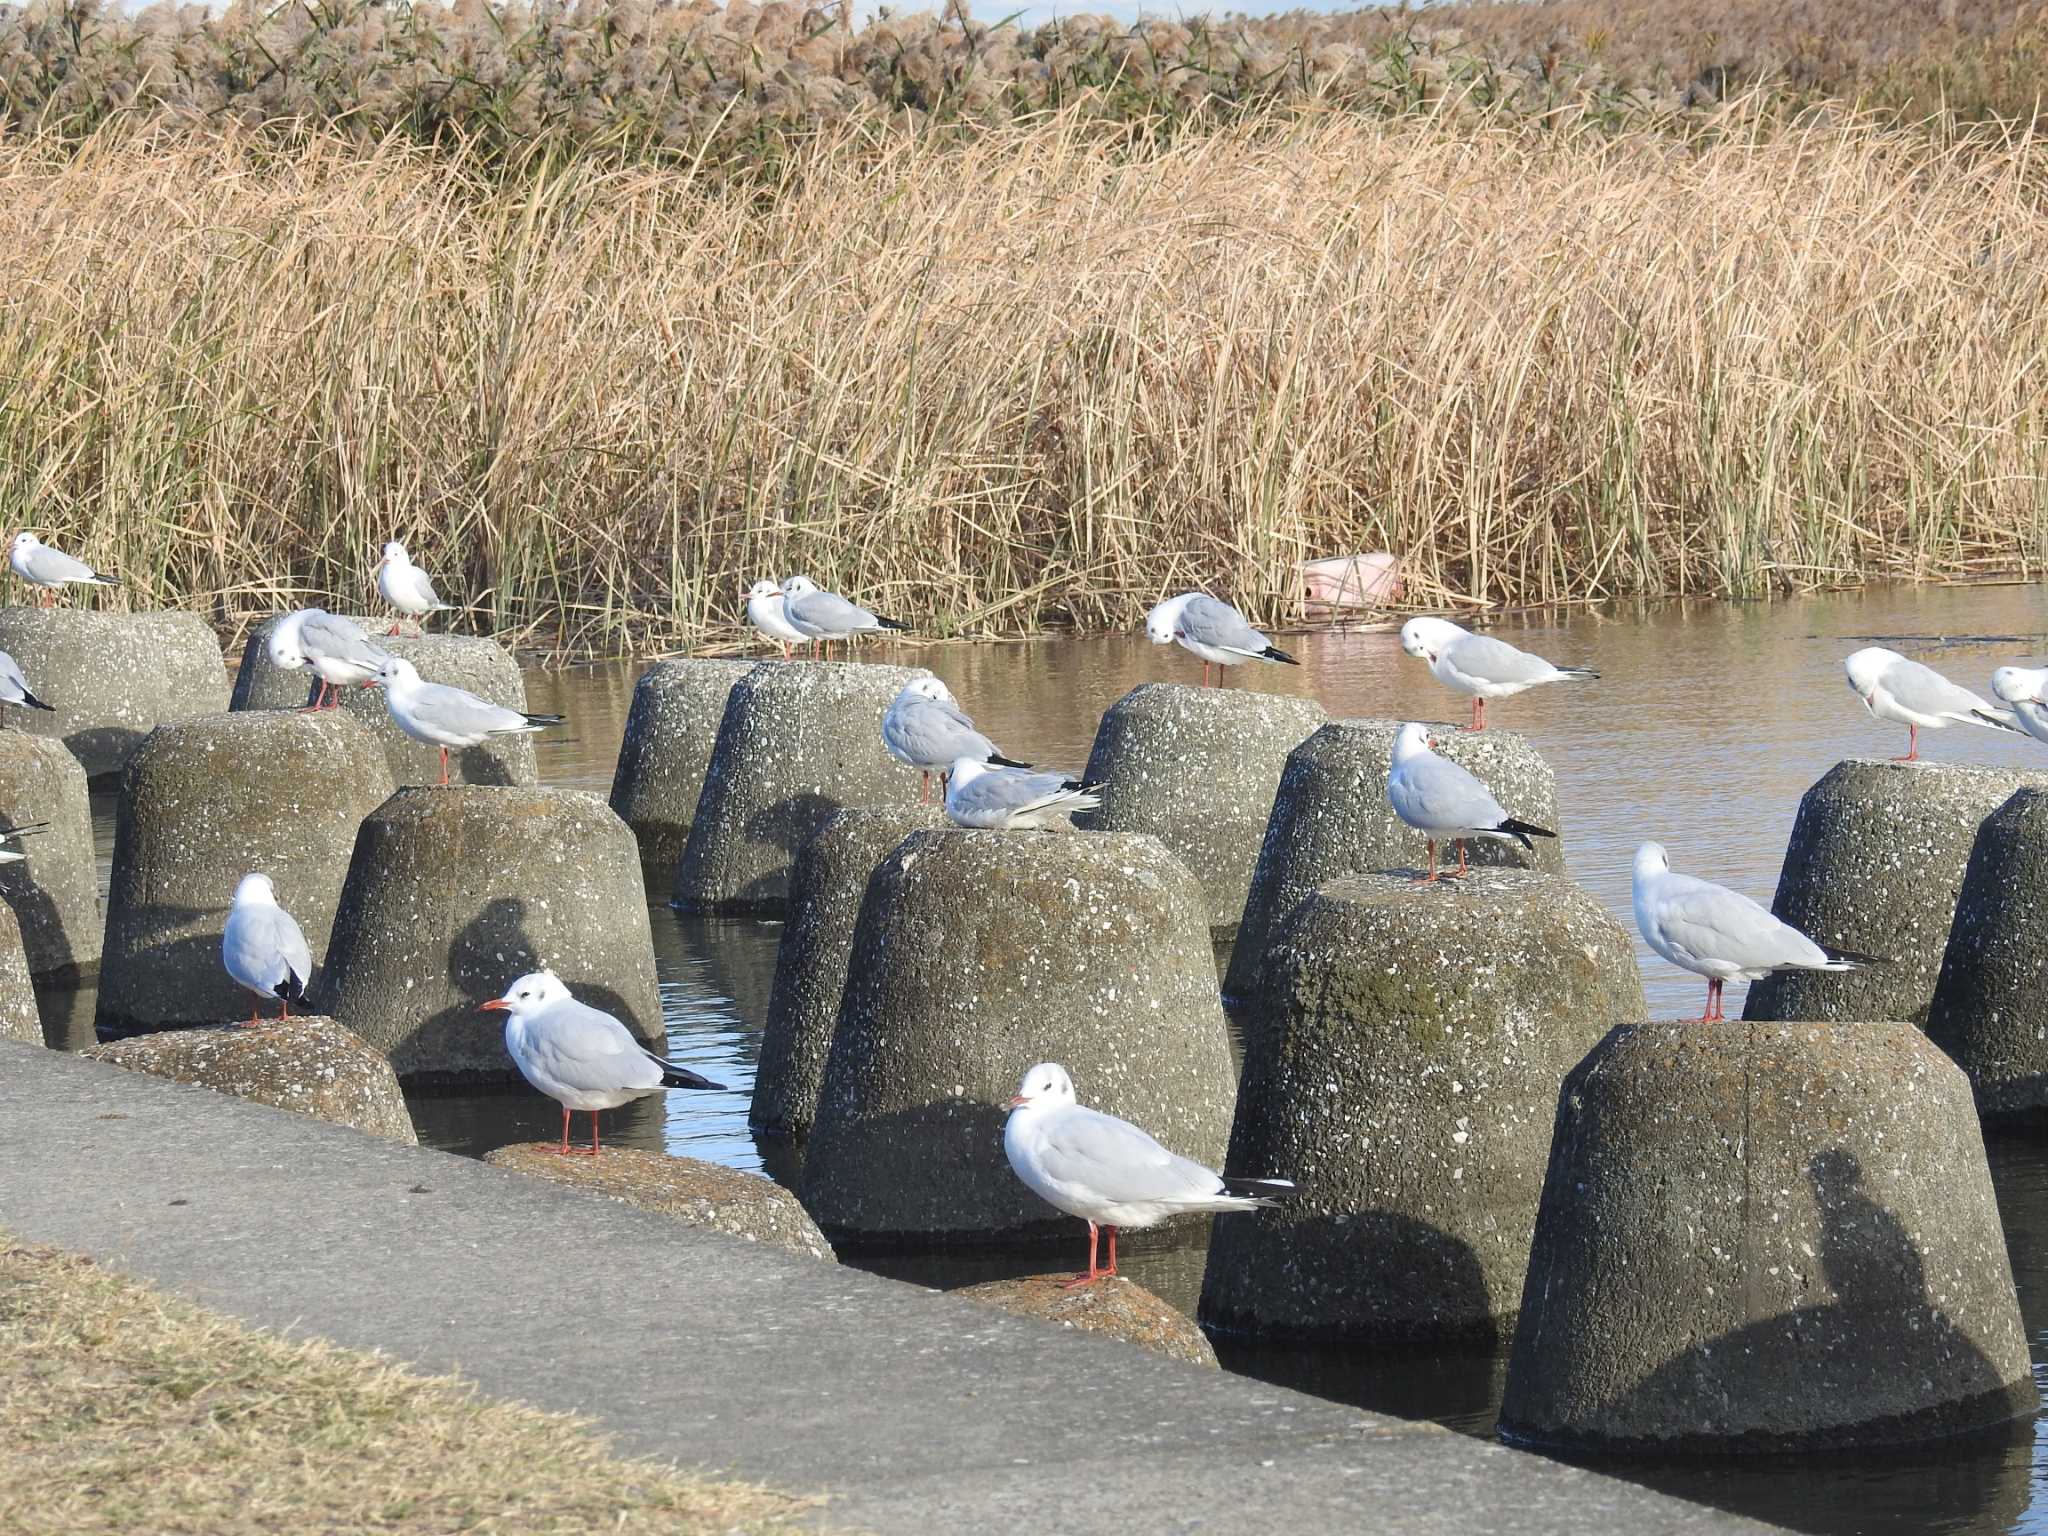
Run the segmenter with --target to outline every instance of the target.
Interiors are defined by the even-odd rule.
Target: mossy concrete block
[[[0,608],[0,648],[17,660],[36,695],[54,707],[52,712],[19,709],[7,711],[8,723],[34,735],[61,739],[88,772],[95,776],[118,771],[156,725],[225,710],[230,690],[218,639],[201,615],[179,611],[126,613],[61,608]]]
[[[1173,1151],[1217,1166],[1228,1131],[1234,1077],[1200,883],[1155,838],[1127,832],[1056,838],[1034,833],[927,831],[910,835],[876,867],[863,902],[800,1188],[804,1203],[837,1246],[1006,1245],[1073,1237],[1077,1224],[1043,1203],[1016,1179],[1001,1148],[1006,1105],[1026,1067],[1057,1060],[1071,1070],[1082,1102],[1137,1123]]]
[[[62,741],[0,729],[0,822],[10,826],[45,821],[47,828],[18,840],[23,859],[0,865],[0,895],[18,920],[30,973],[39,979],[64,980],[92,970],[99,962],[103,936],[87,774]]]
[[[84,1055],[132,1070],[211,1089],[412,1144],[418,1141],[396,1078],[387,1060],[330,1018],[295,1014],[292,1018],[252,1028],[237,1026],[168,1030],[89,1048]]]
[[[1216,1368],[1218,1363],[1213,1347],[1195,1322],[1149,1291],[1120,1275],[1071,1288],[1072,1274],[1062,1273],[980,1283],[950,1292],[954,1297],[1023,1317],[1120,1340],[1187,1363]]]
[[[1220,937],[1234,932],[1243,914],[1250,882],[1287,756],[1328,719],[1325,710],[1312,700],[1241,690],[1147,682],[1124,696],[1102,716],[1084,777],[1103,784],[1101,809],[1075,818],[1086,829],[1151,833],[1198,876],[1208,897],[1212,930]]]
[[[624,731],[609,804],[639,839],[644,865],[667,881],[672,878],[687,839],[732,686],[760,663],[751,660],[681,659],[654,663],[637,681]]]
[[[97,1001],[97,1022],[102,1028],[129,1029],[218,1022],[248,1016],[253,996],[228,976],[220,958],[221,936],[237,883],[251,871],[270,875],[279,902],[302,927],[317,967],[325,950],[359,825],[392,791],[390,773],[372,736],[340,714],[223,713],[159,727],[147,738],[125,772],[117,810],[111,882]]]
[[[1614,1024],[1641,1019],[1647,1010],[1630,934],[1588,893],[1561,876],[1488,868],[1456,881],[1420,886],[1405,874],[1341,878],[1311,894],[1279,928],[1270,946],[1264,984],[1245,1031],[1245,1058],[1227,1166],[1296,1182],[1299,1192],[1277,1207],[1218,1218],[1208,1256],[1200,1316],[1210,1328],[1246,1336],[1300,1342],[1401,1343],[1504,1335],[1519,1305],[1560,1082]]]
[[[1772,907],[1775,916],[1822,944],[1886,958],[1888,963],[1845,972],[1785,972],[1750,983],[1743,1011],[1744,1019],[1817,1021],[1879,1019],[1925,1023],[1978,826],[2021,787],[2048,788],[2048,772],[1854,759],[1835,764],[1801,799]]]
[[[832,1263],[833,1251],[793,1193],[766,1178],[710,1162],[630,1148],[605,1147],[599,1156],[560,1155],[554,1142],[516,1144],[495,1149],[482,1159],[488,1164],[669,1216],[687,1225],[705,1228]]]
[[[881,740],[880,721],[898,692],[909,682],[930,675],[925,669],[853,663],[790,662],[757,667],[732,687],[676,876],[672,904],[685,911],[742,916],[782,917],[795,853],[831,815],[843,808],[916,804],[920,785],[919,774],[890,758]]]
[[[39,1046],[45,1042],[21,928],[11,908],[0,904],[0,1038]]]
[[[1768,1453],[1915,1443],[2031,1416],[2037,1405],[2026,1337],[1967,1078],[1914,1027],[1898,1023],[1729,1023],[1624,1025],[1599,1045],[1565,1082],[1501,1413],[1501,1431],[1512,1440],[1551,1448],[1658,1454]]]
[[[583,1002],[614,1014],[652,1048],[664,1038],[650,927],[636,844],[629,829],[595,795],[563,789],[506,786],[402,788],[363,820],[348,867],[337,920],[312,1001],[389,1057],[401,1080],[428,1083],[509,1080],[518,1076],[503,1042],[503,1016],[478,1011],[519,976],[548,965]]]
[[[949,822],[937,806],[838,811],[799,851],[791,875],[789,905],[776,954],[773,980],[766,1011],[749,1119],[751,1128],[766,1135],[802,1136],[810,1129],[840,1007],[857,920],[870,878],[877,865],[913,831],[945,829]]]
[[[1250,1002],[1258,988],[1264,950],[1272,930],[1315,888],[1341,876],[1404,868],[1422,869],[1426,862],[1426,839],[1397,819],[1387,796],[1393,740],[1403,721],[1341,720],[1328,723],[1288,755],[1253,873],[1224,988],[1226,997]],[[1556,839],[1537,839],[1533,853],[1513,844],[1479,839],[1467,845],[1471,862],[1488,867],[1531,868],[1551,874],[1564,874],[1564,838],[1553,770],[1520,735],[1499,730],[1475,732],[1449,725],[1434,725],[1430,733],[1439,754],[1472,772],[1511,814],[1560,834]]]

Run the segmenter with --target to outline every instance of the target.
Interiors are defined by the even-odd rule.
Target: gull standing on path
[[[461,688],[422,681],[412,662],[400,657],[389,657],[378,675],[378,684],[383,687],[390,717],[399,730],[414,740],[440,749],[440,788],[449,785],[449,751],[478,745],[491,737],[535,733],[566,722],[565,716],[530,714],[495,704]]]
[[[789,659],[792,645],[805,643],[807,637],[789,623],[784,611],[785,600],[780,586],[772,580],[764,579],[755,582],[745,593],[747,617],[753,628],[779,645],[784,660]]]
[[[913,680],[899,692],[882,719],[881,732],[885,748],[894,759],[921,772],[920,804],[928,802],[931,773],[949,774],[952,764],[963,757],[999,767],[1024,769],[1032,766],[1001,755],[990,740],[976,730],[945,684],[934,676]]]
[[[1047,1062],[1029,1069],[1011,1101],[1004,1133],[1005,1155],[1020,1181],[1053,1207],[1088,1223],[1090,1242],[1088,1270],[1071,1281],[1069,1289],[1117,1274],[1116,1243],[1119,1228],[1145,1229],[1178,1214],[1245,1211],[1272,1205],[1295,1187],[1286,1180],[1228,1178],[1166,1149],[1142,1129],[1122,1119],[1078,1105],[1070,1075],[1062,1066]],[[1098,1228],[1107,1230],[1107,1266],[1097,1268]]]
[[[271,664],[286,669],[310,668],[319,679],[318,696],[303,713],[338,707],[340,689],[346,686],[373,686],[390,654],[370,641],[360,625],[316,607],[293,611],[276,622],[266,642],[266,651]]]
[[[724,1086],[653,1054],[615,1016],[575,1000],[567,986],[548,968],[518,978],[501,998],[482,1003],[481,1010],[507,1012],[504,1034],[507,1051],[528,1083],[562,1105],[561,1155],[570,1155],[569,1137],[572,1111],[583,1110],[591,1114],[591,1144],[587,1156],[600,1155],[597,1113],[666,1088],[721,1090]]]
[[[1849,684],[1875,719],[1908,725],[1909,753],[1892,761],[1918,762],[1917,733],[1920,728],[1941,729],[1960,722],[2019,732],[2011,712],[1998,709],[1926,666],[1883,647],[1866,647],[1848,655],[1844,664]]]
[[[847,642],[856,634],[885,630],[903,630],[908,626],[890,619],[882,618],[836,594],[821,590],[805,576],[786,579],[781,588],[784,614],[789,624],[805,638],[823,645],[836,641]]]
[[[22,705],[39,710],[54,712],[54,707],[38,698],[29,688],[21,668],[8,652],[0,651],[0,716],[4,716],[4,704]]]
[[[1996,669],[1990,678],[1993,695],[2010,706],[2015,721],[2027,734],[2042,742],[2048,742],[2048,704],[2044,704],[2044,689],[2048,689],[2048,669],[2032,670],[2007,664]],[[1979,718],[1995,720],[1995,716]]]
[[[454,607],[439,598],[427,573],[413,563],[403,543],[393,539],[383,546],[382,556],[375,570],[376,587],[382,599],[402,616],[412,618],[424,634],[422,621],[426,615],[439,611],[453,611]],[[398,636],[401,627],[395,620],[386,636]]]
[[[1402,648],[1410,655],[1426,660],[1433,676],[1445,686],[1472,696],[1472,730],[1485,730],[1485,706],[1489,699],[1510,697],[1537,685],[1554,682],[1597,680],[1599,674],[1583,667],[1562,668],[1498,639],[1472,633],[1445,619],[1418,616],[1405,623],[1399,635]]]
[[[1204,661],[1203,687],[1210,686],[1211,664],[1220,669],[1256,659],[1298,666],[1298,660],[1270,643],[1264,634],[1251,626],[1235,607],[1200,592],[1189,592],[1162,602],[1149,611],[1145,625],[1147,636],[1155,644],[1177,642]]]
[[[1668,962],[1708,979],[1707,999],[1699,1022],[1723,1021],[1722,990],[1727,979],[1755,980],[1783,970],[1847,971],[1885,962],[1875,957],[1820,945],[1738,892],[1697,878],[1671,872],[1664,846],[1650,841],[1637,848],[1633,866],[1633,903],[1637,926],[1647,944]]]
[[[1459,862],[1456,870],[1445,873],[1462,876],[1467,872],[1465,841],[1476,838],[1519,842],[1525,849],[1534,850],[1533,837],[1555,838],[1555,832],[1509,816],[1489,790],[1467,770],[1432,751],[1425,725],[1411,722],[1400,727],[1393,749],[1387,796],[1400,820],[1425,834],[1428,843],[1429,871],[1418,883],[1437,881],[1436,847],[1439,840],[1455,841]]]
[[[993,767],[965,755],[954,761],[944,803],[945,814],[957,825],[973,829],[1014,830],[1071,830],[1070,814],[1100,807],[1099,784],[1085,783],[1056,772],[1032,772],[1017,768]]]
[[[57,588],[73,583],[113,587],[119,584],[116,577],[99,573],[82,561],[46,546],[32,533],[24,531],[16,535],[10,546],[9,564],[18,576],[39,588],[39,606],[54,606]]]
[[[289,1002],[303,1001],[313,968],[308,944],[297,922],[277,903],[272,880],[262,873],[249,873],[238,884],[222,935],[223,966],[234,980],[260,998],[278,998],[282,1004],[281,1018],[289,1019]],[[248,1027],[258,1027],[261,1021],[253,1005]]]

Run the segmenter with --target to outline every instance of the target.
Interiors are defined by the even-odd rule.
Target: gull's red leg
[[[1418,879],[1416,883],[1433,883],[1439,878],[1436,866],[1436,845],[1434,839],[1427,839],[1428,855],[1428,871],[1426,875]]]
[[[1458,854],[1458,865],[1454,875],[1462,877],[1468,873],[1468,868],[1465,839],[1454,839],[1455,846]]]
[[[448,787],[450,783],[449,774],[449,755],[448,750],[445,746],[440,749],[440,787]]]
[[[596,1157],[600,1156],[599,1135],[599,1112],[593,1109],[590,1113],[591,1127],[591,1144],[589,1156]]]
[[[921,783],[920,804],[925,804],[929,802],[930,779],[930,770],[921,770]]]
[[[1076,1276],[1067,1284],[1066,1289],[1072,1289],[1087,1285],[1099,1277],[1097,1257],[1098,1226],[1091,1219],[1087,1224],[1089,1232],[1090,1248],[1087,1272]]]
[[[1917,761],[1917,725],[1909,722],[1909,752],[1903,757],[1894,759],[1894,761],[1907,762]]]
[[[559,1151],[561,1155],[568,1155],[570,1150],[569,1143],[571,1112],[565,1104],[562,1108],[562,1129],[561,1142]]]
[[[1115,1225],[1109,1225],[1105,1228],[1107,1235],[1107,1266],[1101,1273],[1106,1277],[1114,1276],[1118,1274],[1116,1248],[1118,1229]]]

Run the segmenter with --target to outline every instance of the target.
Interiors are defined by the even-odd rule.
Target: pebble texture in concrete
[[[1773,914],[1823,945],[1884,957],[1889,963],[1848,972],[1786,972],[1756,981],[1749,986],[1742,1017],[1754,1020],[1892,1020],[1925,1023],[1971,849],[1980,823],[2021,787],[2048,787],[2048,772],[1852,759],[1839,763],[1807,791],[1800,803],[1772,907]]]
[[[559,1154],[556,1142],[514,1144],[489,1151],[482,1160],[495,1167],[537,1177],[754,1242],[833,1262],[833,1251],[794,1195],[769,1179],[705,1161],[628,1148],[606,1147],[598,1157]]]
[[[1342,878],[1309,895],[1275,934],[1263,987],[1245,1031],[1245,1060],[1227,1166],[1236,1173],[1293,1179],[1300,1193],[1275,1208],[1217,1218],[1206,1268],[1200,1316],[1209,1327],[1247,1336],[1303,1342],[1412,1342],[1503,1334],[1519,1305],[1560,1082],[1613,1025],[1642,1018],[1646,1007],[1630,936],[1593,896],[1561,877],[1520,870],[1479,870],[1460,880],[1421,887],[1405,874]]]
[[[1228,998],[1249,1000],[1258,992],[1263,953],[1271,932],[1310,891],[1340,876],[1403,868],[1422,869],[1426,861],[1426,840],[1397,819],[1386,794],[1394,736],[1403,721],[1341,720],[1328,723],[1289,754],[1259,852],[1223,991]],[[1469,846],[1470,859],[1478,864],[1564,873],[1564,840],[1553,770],[1518,734],[1496,730],[1477,733],[1444,724],[1430,728],[1439,753],[1474,774],[1511,814],[1561,834],[1557,839],[1538,839],[1533,855],[1516,844],[1482,841]]]
[[[128,1069],[203,1087],[409,1143],[418,1141],[396,1078],[388,1061],[330,1018],[295,1015],[290,1020],[255,1028],[232,1026],[170,1030],[91,1047],[83,1055]]]
[[[2037,1399],[2013,1280],[1967,1078],[1917,1030],[1901,1023],[1730,1023],[1625,1025],[1600,1044],[1565,1082],[1501,1415],[1503,1434],[1542,1446],[1662,1453],[1745,1453],[1909,1443],[1990,1426],[2033,1412]]]
[[[59,979],[92,969],[99,960],[104,930],[97,894],[97,855],[93,840],[87,774],[62,741],[0,729],[0,825],[48,822],[46,829],[22,838],[14,845],[26,857],[0,866],[0,895],[18,919],[30,971],[39,978]]]
[[[917,804],[919,775],[890,757],[881,741],[880,720],[905,684],[930,674],[922,669],[851,663],[790,662],[757,668],[732,688],[674,885],[672,903],[687,912],[782,917],[794,853],[840,808]]]
[[[1981,1114],[2005,1117],[2033,1116],[2048,1108],[2048,791],[2022,788],[1981,824],[1971,851],[1927,1019],[1926,1031],[1970,1076]]]
[[[662,1040],[662,1021],[638,850],[630,831],[595,795],[556,788],[459,786],[401,789],[364,820],[348,869],[338,918],[313,1001],[388,1056],[401,1079],[420,1082],[504,1080],[518,1075],[503,1046],[502,1016],[478,1011],[519,976],[547,965],[586,1003],[612,1013],[651,1046]]]
[[[225,710],[229,696],[228,675],[215,634],[200,614],[181,611],[126,613],[61,608],[0,608],[0,648],[17,660],[36,695],[54,711],[9,710],[8,723],[34,735],[61,739],[90,775],[120,770],[155,725]]]
[[[340,714],[223,713],[160,727],[151,733],[125,773],[117,810],[112,873],[97,1004],[97,1024],[118,1029],[219,1022],[248,1016],[253,997],[223,970],[219,944],[235,887],[250,871],[271,875],[279,903],[298,921],[319,972],[358,827],[393,787],[381,753],[369,733]]]
[[[648,871],[659,871],[664,883],[672,878],[687,839],[732,686],[759,664],[753,660],[682,659],[657,662],[638,679],[625,728],[610,796],[611,808],[634,830]]]
[[[950,823],[937,805],[839,811],[799,851],[791,875],[789,905],[780,939],[762,1037],[748,1124],[759,1133],[782,1136],[803,1136],[810,1129],[840,1007],[856,922],[871,874],[882,859],[915,830],[944,830]]]
[[[41,1046],[45,1038],[39,1015],[20,927],[11,909],[0,903],[0,1038]]]
[[[1187,1363],[1215,1368],[1218,1364],[1213,1347],[1196,1323],[1149,1291],[1120,1275],[1072,1288],[1073,1274],[1061,1273],[981,1283],[950,1292],[959,1299],[1074,1330],[1105,1335]]]
[[[836,1245],[994,1244],[1074,1235],[1079,1225],[1039,1201],[1013,1176],[1000,1144],[1007,1104],[1026,1068],[1046,1060],[1069,1067],[1081,1102],[1133,1121],[1173,1151],[1217,1166],[1227,1137],[1234,1080],[1202,893],[1193,876],[1149,835],[915,832],[876,868],[863,904],[801,1184],[803,1201]]]
[[[1103,783],[1101,810],[1076,817],[1076,825],[1085,829],[1151,833],[1198,876],[1208,899],[1212,929],[1221,937],[1237,928],[1287,755],[1328,719],[1314,700],[1236,689],[1147,682],[1124,696],[1102,716],[1084,778]]]

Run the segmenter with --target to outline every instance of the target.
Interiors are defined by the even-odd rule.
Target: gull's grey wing
[[[1456,671],[1488,683],[1537,683],[1549,679],[1556,670],[1551,663],[1492,637],[1468,634],[1453,641],[1443,653]]]
[[[1786,966],[1820,966],[1828,961],[1825,952],[1816,944],[1743,894],[1693,877],[1668,873],[1659,876],[1649,893],[1651,910],[1667,942],[1696,958],[1728,962],[1746,969],[1774,969]]]
[[[1072,781],[1066,775],[1055,772],[1031,772],[997,769],[980,776],[957,791],[963,810],[993,812],[1015,816],[1043,808],[1072,793],[1066,786]]]
[[[543,1011],[528,1027],[528,1042],[536,1060],[545,1074],[567,1087],[592,1091],[660,1087],[662,1067],[615,1016],[568,998]]]
[[[25,701],[29,692],[25,677],[20,668],[10,654],[0,650],[0,703],[20,704]]]
[[[97,573],[82,561],[47,546],[40,546],[31,551],[25,562],[34,580],[51,584],[92,580]]]
[[[369,640],[360,626],[345,618],[314,609],[302,622],[300,628],[300,648],[307,653],[347,662],[375,672],[389,657],[389,653]]]
[[[439,597],[427,572],[417,566],[409,566],[403,574],[409,584],[413,601],[437,608],[448,607]]]
[[[1192,641],[1219,649],[1238,651],[1253,656],[1261,655],[1271,645],[1267,637],[1248,623],[1240,612],[1230,605],[1207,595],[1197,595],[1184,607],[1177,628]]]
[[[309,948],[301,929],[289,913],[275,906],[246,906],[230,915],[223,932],[223,962],[234,978],[250,987],[273,992],[289,975],[301,993],[309,982],[313,966]]]
[[[1909,660],[1902,660],[1889,666],[1882,676],[1883,684],[1901,706],[1916,713],[1970,720],[1975,710],[1994,716],[2006,714],[1923,664]]]
[[[785,600],[785,613],[800,627],[806,625],[834,633],[848,632],[879,627],[875,614],[836,594],[820,590]]]
[[[992,742],[973,729],[970,721],[957,710],[914,695],[893,705],[883,721],[884,739],[904,757],[917,764],[948,768],[961,756],[984,761],[996,752]]]
[[[1421,826],[1454,829],[1491,829],[1508,819],[1506,811],[1484,785],[1461,766],[1435,754],[1409,760],[1389,781],[1389,797],[1403,818]]]
[[[520,712],[490,702],[468,691],[448,685],[430,683],[421,685],[414,698],[411,711],[424,722],[451,735],[483,735],[529,730],[528,718]]]
[[[1053,1179],[1080,1187],[1119,1202],[1188,1201],[1223,1193],[1224,1185],[1215,1173],[1171,1152],[1137,1126],[1094,1110],[1076,1105],[1048,1118],[1038,1148],[1041,1167]]]

